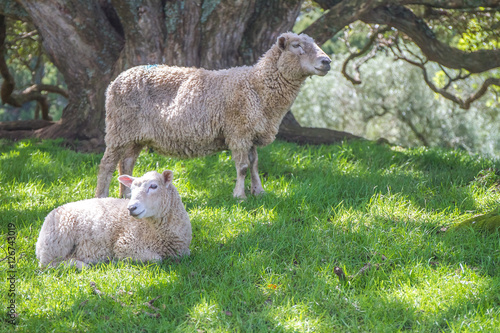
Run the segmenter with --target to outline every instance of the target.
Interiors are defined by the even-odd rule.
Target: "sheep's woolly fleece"
[[[108,86],[106,104],[106,151],[101,163],[96,194],[99,198],[107,196],[112,173],[119,162],[119,173],[131,174],[138,154],[144,146],[152,147],[157,153],[185,158],[203,156],[226,149],[231,149],[238,173],[238,180],[244,179],[247,167],[257,173],[255,146],[266,146],[274,141],[281,121],[295,99],[304,80],[311,75],[325,75],[330,68],[330,60],[309,36],[286,33],[281,35],[268,52],[252,67],[238,67],[216,71],[199,68],[187,68],[162,65],[149,65],[134,67],[121,74]],[[263,192],[258,175],[252,174],[252,192]],[[244,197],[240,184],[236,185],[235,196]]]
[[[80,268],[88,264],[111,260],[128,258],[139,261],[155,261],[170,257],[190,255],[189,247],[191,240],[191,223],[178,193],[172,182],[172,173],[165,171],[164,173],[150,172],[139,178],[130,178],[128,186],[132,186],[132,196],[131,200],[110,198],[90,199],[66,204],[55,209],[48,214],[41,229],[36,246],[36,254],[41,266],[57,266],[61,261]],[[136,205],[141,204],[141,213],[144,208],[143,218],[132,217],[128,206],[133,203]],[[157,186],[154,194],[150,189],[153,183]]]

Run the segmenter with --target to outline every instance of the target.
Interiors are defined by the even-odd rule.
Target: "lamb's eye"
[[[300,44],[292,44],[292,47],[297,48],[301,47],[300,46]]]
[[[151,184],[149,188],[152,189],[157,189],[158,185],[154,184]]]

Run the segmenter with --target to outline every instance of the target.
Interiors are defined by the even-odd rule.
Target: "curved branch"
[[[3,79],[3,82],[0,88],[0,95],[2,103],[11,105],[15,107],[20,107],[24,104],[31,101],[36,101],[39,105],[42,112],[42,118],[45,120],[50,120],[49,111],[49,106],[46,95],[45,95],[40,92],[44,91],[56,93],[68,98],[68,93],[63,89],[57,86],[42,84],[35,84],[21,91],[15,91],[15,82],[14,78],[10,72],[4,57],[5,51],[6,24],[5,20],[5,16],[0,15],[0,74]]]
[[[421,68],[423,74],[423,78],[425,82],[431,90],[447,99],[448,99],[457,104],[464,109],[469,109],[472,103],[482,97],[486,92],[489,86],[493,85],[500,86],[500,78],[489,78],[485,80],[481,86],[476,92],[472,94],[465,100],[459,97],[454,95],[448,91],[444,88],[440,89],[430,80],[424,63],[420,63],[398,55],[397,59],[403,60],[417,67]]]
[[[463,68],[472,73],[480,73],[495,68],[500,67],[500,50],[481,50],[473,52],[465,52],[441,42],[435,38],[433,31],[429,28],[425,22],[408,9],[402,6],[392,6],[387,6],[379,7],[369,12],[364,14],[360,17],[363,22],[374,24],[383,24],[391,26],[406,34],[421,50],[428,59],[443,65],[449,68],[458,69]]]
[[[373,47],[373,44],[378,37],[378,35],[387,31],[391,29],[387,27],[382,29],[381,29],[374,32],[364,47],[359,51],[355,53],[351,53],[348,58],[344,62],[341,71],[345,78],[351,82],[356,85],[361,84],[359,68],[360,64],[354,67],[355,73],[354,77],[350,76],[347,72],[347,66],[350,61],[365,54],[367,52]],[[361,64],[365,62],[374,56],[374,55],[367,57],[361,61]]]
[[[60,95],[68,99],[69,97],[67,90],[64,89],[58,86],[53,85],[41,84],[35,84],[25,89],[24,92],[32,91],[41,92],[43,91],[51,93],[55,93]]]
[[[482,85],[477,91],[464,101],[464,105],[463,107],[464,109],[468,109],[470,107],[471,103],[480,98],[485,94],[489,86],[494,85],[499,86],[500,88],[500,79],[498,78],[489,78],[484,81]]]

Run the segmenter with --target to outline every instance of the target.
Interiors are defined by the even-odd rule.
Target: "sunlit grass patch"
[[[259,167],[266,195],[241,202],[232,198],[236,173],[229,152],[188,160],[169,158],[147,151],[142,152],[134,171],[134,177],[150,170],[173,170],[175,183],[190,216],[193,229],[191,256],[178,260],[166,260],[160,263],[141,263],[122,261],[99,264],[81,271],[64,267],[40,269],[35,254],[35,245],[43,220],[50,210],[64,203],[93,197],[100,155],[76,153],[63,148],[60,141],[40,141],[32,140],[0,145],[0,225],[6,232],[10,223],[15,226],[16,263],[15,302],[18,316],[15,328],[21,331],[191,331],[323,332],[340,331],[494,331],[500,324],[500,246],[498,233],[487,233],[470,228],[457,232],[448,229],[461,220],[496,208],[500,201],[498,163],[462,152],[436,149],[409,149],[359,142],[313,147],[278,142],[259,150]],[[0,279],[7,285],[9,263],[6,259],[0,262]],[[0,234],[0,246],[7,259],[7,233]],[[11,299],[7,293],[1,293],[3,314]],[[110,188],[113,196],[118,195],[118,182],[114,179]],[[1,320],[0,330],[11,331],[12,325]]]

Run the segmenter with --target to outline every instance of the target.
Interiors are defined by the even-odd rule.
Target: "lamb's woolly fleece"
[[[41,267],[49,265],[54,266],[64,261],[74,265],[80,268],[86,264],[126,258],[142,261],[155,261],[170,257],[190,255],[189,246],[191,239],[191,226],[187,212],[175,187],[160,174],[156,172],[149,172],[142,177],[134,179],[132,197],[142,196],[142,201],[154,208],[153,216],[140,219],[131,216],[127,207],[129,200],[123,199],[106,198],[85,200],[66,204],[55,209],[48,214],[41,229],[36,246],[36,254]],[[154,196],[145,194],[144,187],[140,185],[148,183],[154,182],[160,186]]]
[[[215,71],[198,68],[185,68],[162,65],[150,65],[134,67],[122,73],[108,86],[106,104],[106,151],[101,163],[96,194],[99,198],[107,196],[112,174],[119,162],[119,173],[131,174],[136,159],[142,147],[147,145],[162,154],[186,158],[206,155],[226,149],[239,152],[245,156],[240,164],[248,166],[248,157],[251,147],[268,145],[274,140],[283,117],[294,101],[304,80],[311,75],[325,75],[329,68],[330,60],[309,36],[286,33],[279,37],[275,45],[252,67],[239,67]]]

